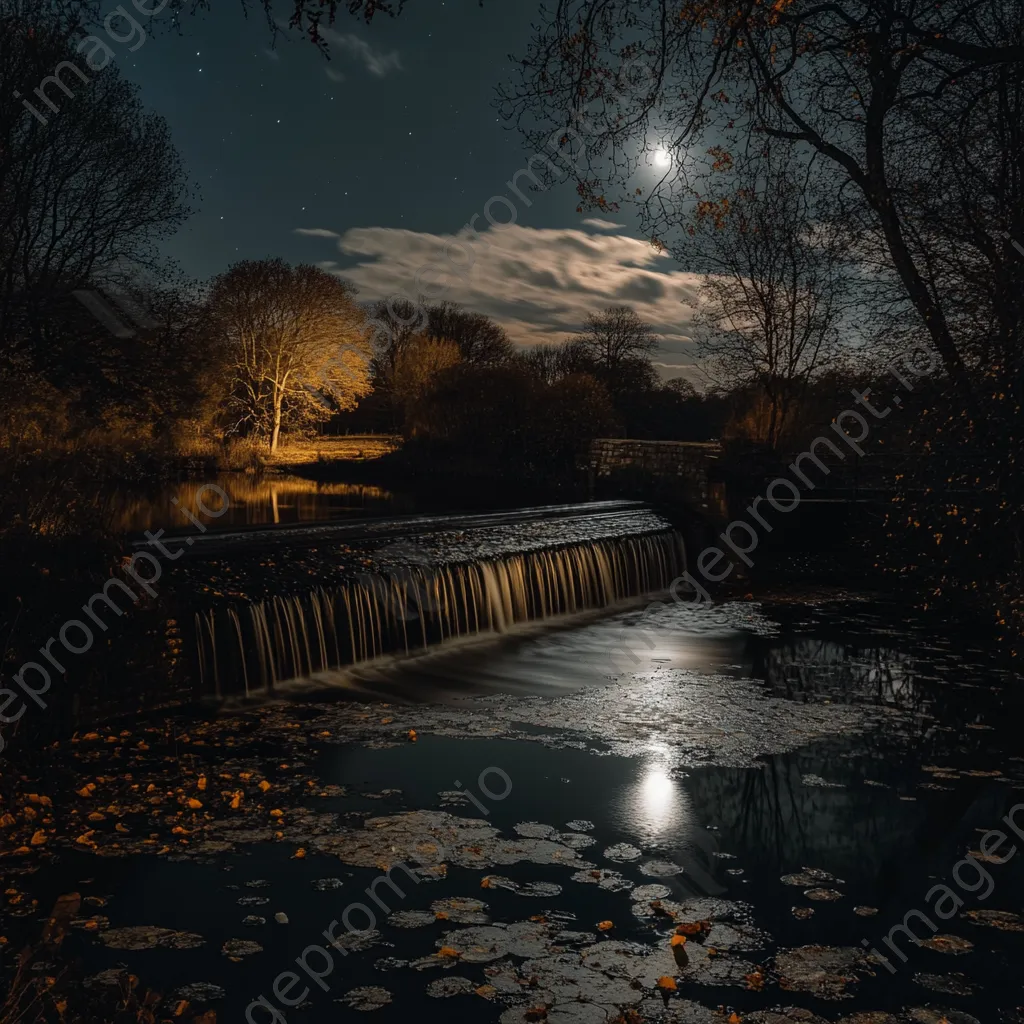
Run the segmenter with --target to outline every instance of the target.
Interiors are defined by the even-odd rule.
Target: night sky
[[[644,242],[628,214],[609,220],[578,215],[572,185],[529,194],[529,207],[505,185],[528,157],[520,136],[500,121],[493,106],[494,86],[509,73],[508,54],[524,52],[535,7],[522,0],[478,4],[476,0],[417,0],[398,18],[376,17],[371,25],[343,16],[329,33],[330,61],[303,38],[273,37],[261,14],[244,18],[238,4],[222,0],[212,13],[182,20],[181,32],[152,33],[134,54],[114,43],[123,72],[140,84],[145,105],[165,116],[198,192],[197,211],[166,248],[190,276],[206,279],[239,259],[279,256],[291,262],[313,262],[337,271],[357,285],[360,300],[416,291],[415,275],[473,216],[486,244],[476,243],[473,271],[442,295],[493,316],[522,344],[562,340],[580,326],[586,313],[613,304],[630,304],[655,325],[663,341],[656,360],[665,376],[689,375],[689,323],[698,278]],[[516,225],[488,229],[483,206],[494,195],[508,195],[516,205]],[[493,206],[494,218],[507,218],[504,206]]]

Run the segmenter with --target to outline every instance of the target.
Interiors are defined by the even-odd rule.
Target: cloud
[[[321,260],[319,264],[356,284],[361,301],[401,295],[413,298],[432,291],[438,300],[448,298],[496,319],[519,345],[558,343],[579,330],[588,314],[610,305],[629,304],[654,327],[660,338],[658,358],[676,376],[680,365],[692,363],[691,323],[701,275],[681,270],[668,256],[655,251],[648,243],[622,235],[596,235],[574,229],[541,229],[514,224],[506,227],[481,230],[475,239],[468,229],[451,236],[395,228],[373,227],[351,229],[340,235],[325,229],[297,229],[297,234],[333,240],[343,259]]]
[[[598,218],[586,218],[581,222],[585,225],[600,230],[612,230],[624,228],[625,225]]]
[[[402,70],[399,53],[393,50],[387,53],[376,50],[366,41],[351,33],[341,33],[331,29],[321,29],[321,33],[330,46],[346,53],[363,64],[367,71],[378,77],[384,77],[392,70]]]
[[[325,67],[325,74],[328,79],[333,82],[341,82],[345,80],[345,77],[343,73],[330,67]]]

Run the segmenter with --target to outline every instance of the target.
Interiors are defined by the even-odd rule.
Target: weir
[[[249,602],[211,605],[194,613],[196,652],[202,692],[215,697],[268,694],[280,683],[387,655],[408,655],[467,636],[505,632],[515,625],[611,607],[622,601],[666,589],[687,568],[683,537],[649,510],[638,511],[633,505],[627,519],[612,517],[605,528],[613,532],[627,524],[649,531],[538,547],[528,528],[518,540],[528,550],[512,551],[515,537],[502,537],[506,550],[488,557],[464,558],[440,564],[407,564],[355,575],[350,579],[287,594],[271,594]],[[481,528],[476,535],[463,529],[453,543],[465,549],[493,547],[493,531]],[[426,537],[414,548],[405,538],[403,553],[432,550]],[[602,517],[586,517],[591,530]]]

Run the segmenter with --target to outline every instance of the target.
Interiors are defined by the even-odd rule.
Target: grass
[[[364,462],[379,458],[397,449],[401,444],[401,438],[394,435],[348,435],[333,437],[321,437],[312,439],[284,438],[277,452],[266,457],[268,465],[290,466],[339,461],[350,462]]]

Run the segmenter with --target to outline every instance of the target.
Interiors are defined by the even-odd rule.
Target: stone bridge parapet
[[[715,515],[724,513],[724,487],[715,479],[714,470],[722,450],[718,442],[697,442],[599,438],[591,443],[588,467],[595,490],[604,490],[610,487],[636,497],[658,496],[675,497]]]

